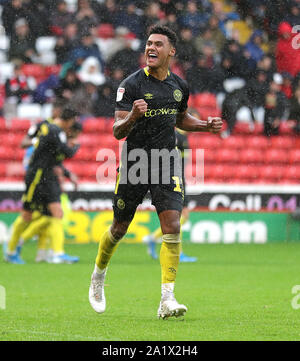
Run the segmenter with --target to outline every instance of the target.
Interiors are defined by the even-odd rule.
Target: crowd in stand
[[[179,35],[177,54],[172,63],[172,70],[187,80],[192,94],[207,92],[214,93],[228,126],[222,136],[226,137],[232,132],[240,110],[244,108],[250,121],[263,122],[265,135],[276,135],[281,121],[290,120],[295,132],[300,133],[300,38],[294,27],[300,24],[300,0],[251,0],[240,1],[176,0],[143,1],[111,0],[78,0],[76,8],[72,12],[65,0],[0,0],[2,7],[2,22],[6,35],[11,39],[7,56],[9,61],[15,64],[14,75],[5,82],[6,102],[33,102],[44,104],[59,99],[69,102],[85,116],[113,117],[116,91],[120,81],[143,65],[143,53],[147,31],[151,25],[159,23],[169,26]],[[61,73],[51,75],[40,83],[32,85],[22,73],[22,64],[39,63],[36,40],[45,36],[56,37],[54,49],[57,64],[61,65]],[[104,24],[114,32],[114,38],[104,52],[99,46],[99,27]],[[242,22],[252,30],[247,42],[242,42],[240,31],[231,25],[236,21]]]

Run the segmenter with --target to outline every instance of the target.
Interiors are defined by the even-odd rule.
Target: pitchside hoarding
[[[191,193],[189,204],[190,208],[204,208],[212,211],[219,210],[244,211],[259,211],[263,210],[272,211],[295,211],[295,209],[300,207],[300,187],[289,185],[221,185],[205,185],[198,191],[191,188],[187,188],[187,194]],[[74,192],[71,185],[67,185],[68,194],[71,204],[73,210],[98,211],[112,209],[112,200],[114,185],[81,184],[77,192]],[[21,208],[21,199],[23,192],[24,185],[21,183],[13,185],[0,184],[0,211],[19,211]],[[146,199],[140,209],[151,209],[151,203],[149,199]]]
[[[183,241],[188,241],[199,244],[208,243],[222,243],[227,244],[238,243],[251,244],[249,243],[262,244],[269,242],[300,241],[300,222],[292,219],[289,212],[220,212],[222,211],[211,212],[191,211],[189,221],[183,225],[182,234]],[[104,211],[98,212],[71,211],[65,230],[66,239],[70,242],[80,243],[97,242],[101,233],[105,231],[112,221],[112,211],[108,210]],[[124,240],[124,241],[134,243],[141,242],[143,237],[156,229],[159,225],[158,217],[155,212],[149,211],[138,211],[135,217]],[[12,212],[10,213],[0,212],[0,243],[8,240],[11,230],[11,226],[18,213]]]

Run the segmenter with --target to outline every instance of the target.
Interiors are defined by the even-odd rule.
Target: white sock
[[[102,275],[104,272],[105,274],[105,272],[107,268],[106,268],[102,270],[95,264],[94,273],[99,274],[97,275]]]
[[[174,293],[174,289],[175,283],[163,283],[161,286],[161,294],[162,298],[166,298],[170,296],[170,295]]]

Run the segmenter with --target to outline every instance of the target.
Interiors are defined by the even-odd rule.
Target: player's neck
[[[168,67],[166,67],[152,68],[148,66],[147,69],[150,75],[155,78],[161,81],[165,80],[167,77],[169,72]]]

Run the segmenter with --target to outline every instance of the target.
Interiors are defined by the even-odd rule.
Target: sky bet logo
[[[6,306],[6,291],[4,287],[0,285],[0,310],[5,310]]]

